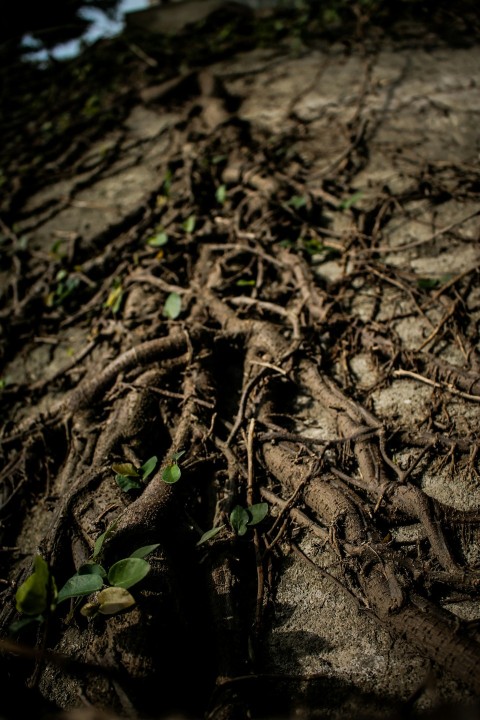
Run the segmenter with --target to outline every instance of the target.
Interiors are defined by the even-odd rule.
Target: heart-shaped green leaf
[[[238,504],[232,511],[230,515],[230,523],[234,531],[240,536],[242,536],[246,533],[249,521],[250,521],[250,516],[246,509],[245,509]]]
[[[58,594],[57,603],[63,602],[65,600],[74,597],[80,597],[91,594],[101,588],[103,584],[103,580],[101,576],[97,574],[86,574],[80,575],[76,574],[69,579],[61,589]]]
[[[122,588],[129,588],[142,580],[147,575],[151,568],[148,562],[140,558],[125,558],[115,563],[110,569],[108,573],[108,580],[111,585]]]
[[[94,563],[89,562],[84,564],[78,569],[77,574],[80,575],[98,575],[103,578],[106,578],[107,574],[105,570],[101,565]]]
[[[259,503],[248,507],[247,510],[250,516],[249,525],[256,525],[260,523],[264,519],[268,513],[268,503]]]
[[[162,475],[162,479],[165,483],[170,484],[176,483],[180,479],[181,475],[181,471],[178,464],[174,463],[169,465],[163,470]]]

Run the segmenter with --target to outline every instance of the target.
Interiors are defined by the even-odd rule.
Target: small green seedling
[[[225,203],[227,196],[227,189],[225,184],[221,184],[217,189],[215,195],[216,200],[219,204],[223,205]]]
[[[290,199],[287,204],[287,205],[292,207],[297,210],[301,209],[301,208],[306,206],[307,202],[307,197],[305,196],[299,196],[295,195],[290,198]]]
[[[417,287],[421,289],[434,289],[438,287],[442,284],[451,280],[453,276],[447,273],[439,277],[419,277],[417,280]]]
[[[64,269],[60,269],[56,275],[55,279],[56,283],[55,289],[48,293],[44,300],[46,306],[49,307],[59,306],[77,289],[80,283],[79,278],[68,274],[68,272]]]
[[[173,454],[170,463],[165,467],[162,473],[162,479],[165,483],[170,484],[174,484],[179,480],[181,476],[181,472],[180,468],[178,464],[178,460],[185,454],[185,451],[180,451]]]
[[[104,307],[111,310],[114,315],[118,313],[121,307],[123,299],[124,294],[121,281],[119,278],[115,278],[113,282],[112,287],[107,298],[104,304]]]
[[[233,530],[240,536],[245,535],[249,526],[257,525],[265,518],[268,512],[268,503],[259,503],[247,507],[247,508],[237,505],[232,511],[229,519]]]
[[[132,490],[137,490],[142,488],[148,478],[154,471],[158,461],[157,456],[153,456],[138,468],[130,462],[114,464],[112,466],[113,471],[117,473],[115,479],[120,488],[125,492]]]
[[[194,215],[190,215],[182,224],[183,229],[186,233],[190,234],[194,231],[196,224],[196,216]]]
[[[260,524],[268,513],[268,503],[259,503],[250,506],[244,507],[237,505],[232,511],[230,515],[229,520],[232,529],[238,536],[242,536],[246,534],[249,527]],[[211,540],[219,534],[225,528],[225,524],[211,528],[203,534],[197,544],[199,546]]]
[[[349,197],[343,200],[339,203],[338,208],[340,210],[346,210],[355,205],[355,203],[362,199],[364,195],[363,191],[358,191]]]
[[[16,633],[31,622],[44,622],[46,611],[53,612],[64,600],[77,599],[97,593],[95,597],[82,608],[81,613],[89,618],[99,613],[107,615],[118,613],[134,605],[135,600],[128,590],[146,577],[152,567],[144,558],[159,547],[159,543],[138,548],[127,558],[122,559],[113,564],[108,571],[100,564],[93,562],[83,564],[74,575],[68,579],[61,589],[57,593],[55,580],[42,556],[35,557],[34,571],[18,589],[16,595],[16,606],[18,611],[27,617],[11,625],[10,630]],[[100,550],[107,534],[113,534],[113,525],[97,541]]]
[[[182,303],[181,296],[175,292],[171,292],[167,297],[163,309],[163,315],[168,318],[174,320],[179,316],[182,310]]]
[[[22,583],[18,589],[15,597],[17,610],[23,614],[28,616],[34,620],[36,620],[45,613],[54,609],[57,601],[57,591],[54,579],[50,572],[48,565],[39,554],[34,561],[34,572]]]
[[[114,534],[119,522],[119,517],[107,529],[107,530],[98,537],[95,542],[94,547],[92,558],[95,559],[101,557],[104,543],[110,536]]]
[[[163,190],[166,196],[168,197],[170,193],[172,181],[173,174],[170,168],[168,168],[165,174],[163,184]]]
[[[169,239],[167,234],[163,231],[161,231],[156,234],[150,237],[147,241],[147,245],[151,247],[156,248],[162,247],[167,244]]]

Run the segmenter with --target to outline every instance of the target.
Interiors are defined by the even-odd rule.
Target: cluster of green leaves
[[[140,467],[136,467],[133,463],[128,462],[115,464],[112,465],[112,469],[117,473],[115,479],[120,488],[125,492],[141,489],[145,484],[150,475],[154,472],[158,462],[157,456],[153,456]],[[181,470],[177,461],[185,454],[185,451],[180,451],[172,454],[171,458],[162,471],[162,480],[168,484],[174,484],[181,478]]]
[[[69,274],[66,269],[60,269],[57,273],[55,279],[55,287],[46,296],[44,302],[47,307],[52,307],[61,305],[69,296],[73,294],[80,284],[79,278],[74,275]]]
[[[163,307],[162,313],[164,317],[174,320],[179,316],[182,310],[182,299],[178,292],[171,292],[167,297]],[[146,240],[148,246],[158,250],[157,257],[160,260],[163,256],[163,247],[166,246],[169,241],[169,236],[161,226],[159,226],[153,235]],[[191,217],[187,220],[190,222],[189,227],[194,227],[194,221],[192,226]],[[165,201],[166,196],[159,196]],[[184,224],[184,229],[187,222],[186,220]]]
[[[238,536],[244,536],[250,527],[257,525],[262,522],[268,513],[268,503],[258,503],[245,507],[239,505],[235,506],[229,516],[229,522],[232,529]],[[207,542],[217,536],[227,526],[221,525],[212,528],[204,533],[196,545],[199,546]]]
[[[136,490],[141,489],[146,482],[148,478],[154,471],[158,461],[157,456],[153,456],[138,468],[132,463],[127,462],[123,463],[113,464],[112,469],[117,473],[115,479],[120,488],[125,492],[132,490]]]
[[[152,567],[144,558],[158,547],[158,543],[139,548],[128,557],[115,562],[108,570],[93,560],[83,564],[73,576],[69,578],[59,592],[54,578],[47,563],[40,555],[36,556],[34,563],[34,571],[16,591],[16,608],[24,617],[10,627],[12,632],[17,632],[32,622],[43,622],[46,616],[56,610],[59,604],[69,599],[78,600],[83,597],[98,593],[83,606],[80,612],[88,618],[98,614],[111,615],[127,609],[135,604],[135,599],[127,590],[145,578]],[[113,532],[112,525],[108,531],[98,538],[95,546],[94,557],[100,554],[104,540]]]

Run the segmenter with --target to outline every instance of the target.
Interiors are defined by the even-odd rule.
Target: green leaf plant
[[[167,465],[163,470],[162,475],[162,479],[165,483],[170,484],[174,484],[179,480],[181,476],[181,472],[180,468],[178,464],[178,460],[185,454],[185,451],[174,452],[170,461]]]
[[[16,632],[30,624],[36,622],[43,622],[48,614],[55,609],[58,595],[56,585],[47,563],[39,554],[34,560],[34,571],[18,588],[15,596],[16,604],[16,608],[24,617],[19,621],[12,624],[11,631]]]
[[[229,520],[230,526],[237,536],[244,536],[250,527],[257,525],[262,522],[268,513],[268,503],[259,503],[245,507],[238,505],[234,507],[230,515]],[[219,534],[226,526],[222,525],[210,529],[203,534],[197,544],[199,546],[211,540]]]
[[[120,488],[125,492],[141,489],[146,482],[148,478],[155,470],[158,460],[157,456],[153,456],[138,468],[129,462],[113,464],[112,468],[116,475],[115,479]]]
[[[171,292],[167,297],[163,309],[163,315],[168,318],[174,320],[179,316],[182,310],[182,300],[180,295],[176,292]]]
[[[158,461],[157,456],[153,456],[140,467],[136,467],[133,463],[128,462],[113,464],[112,468],[116,475],[115,479],[120,488],[125,492],[142,489],[150,475],[155,471]],[[174,484],[181,478],[181,470],[178,464],[178,460],[185,454],[185,451],[180,451],[172,454],[168,463],[163,469],[161,477],[164,482],[168,484]],[[103,542],[101,535],[97,542]],[[99,553],[94,550],[94,558]]]
[[[36,556],[34,563],[34,571],[18,588],[16,594],[16,608],[24,617],[10,626],[10,631],[14,634],[32,622],[43,622],[47,614],[55,611],[61,603],[69,599],[77,601],[84,596],[93,596],[79,612],[86,617],[92,617],[98,614],[112,615],[130,608],[135,604],[135,600],[128,590],[146,577],[151,568],[150,563],[144,558],[159,547],[159,543],[138,548],[128,557],[115,562],[108,570],[93,560],[96,556],[100,555],[103,543],[115,530],[116,523],[110,526],[107,531],[97,538],[92,561],[83,564],[72,577],[67,580],[61,589],[57,592],[55,580],[46,562],[40,555]]]

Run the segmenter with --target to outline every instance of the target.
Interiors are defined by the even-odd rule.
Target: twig
[[[232,428],[226,442],[226,447],[230,446],[235,436],[243,421],[245,413],[247,401],[250,394],[253,389],[266,375],[266,370],[261,369],[258,374],[251,379],[243,390],[235,420]]]
[[[480,402],[480,395],[474,395],[458,390],[452,385],[445,383],[439,383],[419,374],[408,370],[399,369],[392,372],[395,377],[407,377],[419,381],[432,387],[445,390],[464,399],[475,402]]]
[[[455,313],[458,303],[457,301],[453,302],[451,307],[438,324],[433,330],[430,334],[422,343],[417,349],[416,352],[421,352],[438,334],[442,328],[445,324]]]

